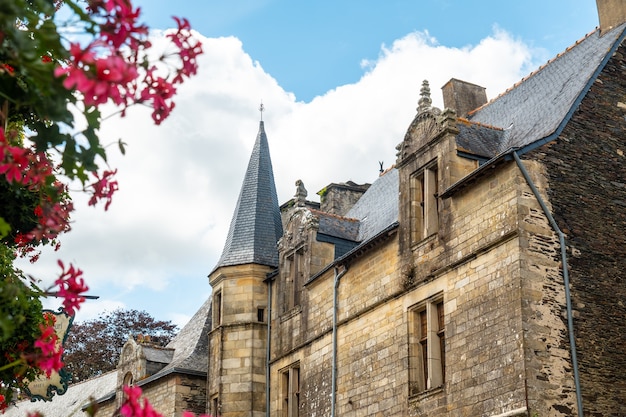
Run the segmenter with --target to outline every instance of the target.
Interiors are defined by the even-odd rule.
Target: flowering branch
[[[12,0],[3,3],[0,21],[0,347],[4,355],[0,359],[0,411],[10,402],[13,389],[40,372],[48,375],[61,367],[62,347],[47,318],[42,317],[40,298],[51,295],[60,296],[65,310],[73,316],[85,298],[87,288],[80,269],[57,261],[62,271],[51,290],[41,292],[32,282],[28,286],[21,271],[12,264],[17,256],[28,256],[33,263],[39,258],[38,246],[50,244],[59,249],[59,235],[70,230],[70,216],[74,208],[68,193],[68,183],[78,178],[84,191],[90,195],[88,204],[95,207],[102,200],[107,211],[118,188],[115,169],[108,168],[105,149],[101,144],[98,134],[102,120],[100,108],[105,103],[116,105],[123,118],[128,107],[138,104],[151,106],[153,122],[158,125],[170,115],[175,106],[174,97],[178,86],[198,71],[197,57],[202,53],[202,44],[194,37],[187,19],[175,18],[177,28],[167,35],[173,54],[153,54],[147,26],[140,22],[141,10],[129,0],[87,0],[87,9],[80,8],[77,0]],[[72,25],[85,30],[87,36],[84,43],[63,39],[56,14],[63,3],[75,19]],[[81,111],[87,126],[79,131],[69,104]]]

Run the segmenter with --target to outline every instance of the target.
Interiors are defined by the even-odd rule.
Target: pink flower
[[[176,33],[168,34],[167,36],[179,50],[178,54],[182,62],[182,67],[177,72],[173,80],[174,84],[183,82],[183,76],[189,77],[192,75],[196,74],[198,67],[197,60],[197,56],[203,53],[201,42],[193,37],[191,33],[191,28],[187,19],[181,19],[175,16],[173,17],[177,24],[178,28]]]
[[[97,180],[96,182],[92,183],[93,193],[87,205],[96,205],[99,199],[106,199],[105,211],[108,209],[112,201],[112,196],[118,189],[118,181],[112,181],[111,178],[116,174],[117,170],[112,171],[104,171],[101,178],[97,173],[93,173]]]
[[[40,325],[41,335],[34,343],[34,348],[39,348],[41,352],[36,356],[35,363],[38,368],[45,372],[46,376],[50,377],[52,371],[59,371],[64,365],[61,359],[63,351],[63,348],[59,342],[59,338],[54,329],[53,323],[48,323]]]
[[[62,274],[55,282],[59,287],[58,296],[63,297],[63,305],[67,313],[72,316],[75,315],[75,310],[80,309],[80,304],[85,301],[85,297],[80,295],[88,290],[83,278],[81,277],[83,272],[79,269],[75,269],[71,263],[66,272],[63,262],[58,260],[58,264],[62,269]]]
[[[71,58],[70,65],[64,68],[59,67],[55,71],[55,77],[66,76],[63,85],[69,90],[75,89],[83,94],[85,104],[96,106],[106,103],[110,97],[115,104],[124,104],[126,100],[123,93],[138,76],[137,66],[127,61],[115,51],[111,55],[100,58],[96,58],[90,48],[96,46],[96,42],[84,50],[77,44],[72,43],[70,47]]]
[[[171,99],[177,90],[172,83],[161,77],[152,78],[153,71],[151,70],[145,80],[147,87],[141,91],[141,99],[146,101],[151,99],[153,110],[152,117],[156,125],[158,125],[168,116],[175,106]]]
[[[140,398],[142,393],[141,388],[130,386],[124,386],[123,390],[126,397],[120,409],[120,414],[125,417],[161,417],[163,416],[153,409],[147,399],[143,399],[143,403]]]

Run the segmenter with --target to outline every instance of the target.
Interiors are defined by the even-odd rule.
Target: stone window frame
[[[300,363],[299,361],[279,370],[280,396],[280,406],[279,415],[282,417],[299,417],[300,399],[300,388],[301,382]]]
[[[409,397],[443,387],[445,383],[445,307],[443,293],[439,293],[419,303],[412,306],[408,309],[409,363]]]
[[[306,250],[305,245],[301,245],[285,254],[283,266],[284,270],[283,275],[283,295],[283,313],[287,313],[300,308],[302,300],[302,291],[304,290],[305,258],[305,254]]]
[[[424,240],[438,232],[439,228],[439,177],[438,160],[434,159],[415,172],[410,177],[410,208],[411,242],[415,244]]]
[[[215,416],[219,416],[220,414],[220,410],[219,397],[217,394],[211,397],[210,406],[210,411],[211,415]]]
[[[223,319],[222,298],[223,300],[222,293],[222,289],[215,291],[213,299],[213,304],[212,308],[213,312],[212,322],[213,324],[213,328],[217,328],[217,327],[221,326]]]

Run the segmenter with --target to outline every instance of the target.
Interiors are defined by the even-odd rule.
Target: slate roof
[[[347,212],[345,217],[352,218],[359,220],[359,228],[357,239],[360,243],[366,241],[374,236],[398,220],[398,203],[399,177],[397,169],[391,168],[378,178],[369,188],[351,209]]]
[[[212,297],[209,297],[181,330],[162,351],[170,359],[169,363],[162,369],[153,375],[138,382],[137,385],[141,386],[161,378],[174,372],[198,375],[202,376],[206,374],[208,370],[208,333],[211,328],[211,315]],[[115,397],[116,389],[115,382],[112,387],[106,392],[99,396],[94,396],[99,403]],[[156,349],[148,348],[153,354]],[[117,375],[117,370],[112,372]],[[145,347],[143,353],[147,353]],[[163,360],[166,356],[161,356]],[[92,379],[96,380],[100,377]]]
[[[493,156],[515,147],[520,148],[550,136],[569,119],[569,115],[575,110],[579,101],[584,95],[611,54],[611,49],[617,46],[617,42],[623,39],[626,23],[600,36],[600,29],[596,30],[495,99],[470,113],[469,117],[470,121],[494,126],[505,130],[500,136],[498,145],[489,156]],[[471,147],[477,143],[468,139],[464,143]],[[466,128],[460,139],[464,141],[463,135],[474,132]],[[478,153],[486,149],[472,148]]]
[[[211,328],[211,315],[212,297],[209,297],[189,321],[181,330],[170,342],[165,348],[174,350],[173,357],[170,363],[152,377],[157,377],[174,369],[180,371],[207,372],[208,366],[207,358],[208,346],[208,333]]]
[[[46,417],[84,417],[85,415],[81,408],[88,403],[90,397],[95,398],[99,398],[110,392],[115,390],[117,379],[117,371],[111,371],[98,377],[70,385],[67,390],[63,395],[55,395],[50,402],[37,401],[33,402],[27,400],[19,402],[14,406],[9,407],[3,415],[3,417],[26,417],[28,413],[39,412]]]
[[[359,222],[355,219],[332,214],[317,210],[312,209],[311,211],[319,220],[319,225],[318,234],[322,234],[356,242],[358,238]]]
[[[171,362],[174,354],[174,350],[160,347],[144,345],[142,348],[147,361],[159,363],[166,364]]]
[[[278,266],[278,257],[277,242],[282,235],[282,226],[268,143],[263,121],[261,120],[255,144],[249,162],[221,258],[214,269],[225,266],[255,263],[274,267]]]
[[[600,31],[596,30],[495,99],[470,113],[468,119],[459,118],[457,141],[458,150],[488,159],[494,158],[511,148],[527,146],[550,136],[566,121],[588,89],[614,48],[625,37],[626,23],[600,36]],[[393,167],[377,180],[345,216],[359,220],[359,230],[356,240],[362,244],[390,226],[398,219],[398,171]]]
[[[492,126],[488,126],[461,118],[459,117],[457,125],[459,132],[457,136],[457,150],[469,153],[489,159],[498,154],[500,145],[504,136],[505,132],[502,128],[497,128]]]

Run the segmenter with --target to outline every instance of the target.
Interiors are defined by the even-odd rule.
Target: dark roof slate
[[[608,53],[623,33],[626,23],[600,36],[600,31],[596,30],[498,97],[485,105],[470,113],[469,117],[471,121],[504,129],[505,133],[501,138],[496,155],[514,147],[522,147],[549,136],[557,130],[568,114]]]
[[[398,203],[399,177],[397,169],[391,168],[379,177],[369,188],[351,209],[347,212],[345,217],[352,218],[359,220],[359,232],[357,238],[358,242],[363,242],[374,236],[398,220]]]
[[[358,220],[324,212],[317,210],[310,210],[319,220],[319,226],[318,233],[347,240],[357,241],[358,237],[359,224]]]
[[[165,348],[173,350],[173,356],[168,365],[154,375],[153,379],[169,372],[173,369],[181,371],[207,372],[208,366],[208,333],[211,329],[211,297],[209,297],[198,310],[185,326],[181,330],[170,342]]]
[[[505,134],[503,129],[472,122],[466,119],[459,118],[458,121],[459,134],[457,136],[457,150],[488,158],[488,159],[494,156],[498,153],[499,147]]]
[[[261,121],[255,144],[250,158],[223,251],[215,269],[224,266],[248,264],[252,263],[266,265],[274,267],[278,266],[278,257],[277,242],[282,235],[282,226],[273,172],[268,143],[263,121]]]
[[[174,350],[172,349],[165,348],[154,346],[143,345],[142,347],[146,360],[158,363],[167,364],[171,362],[174,354]]]

